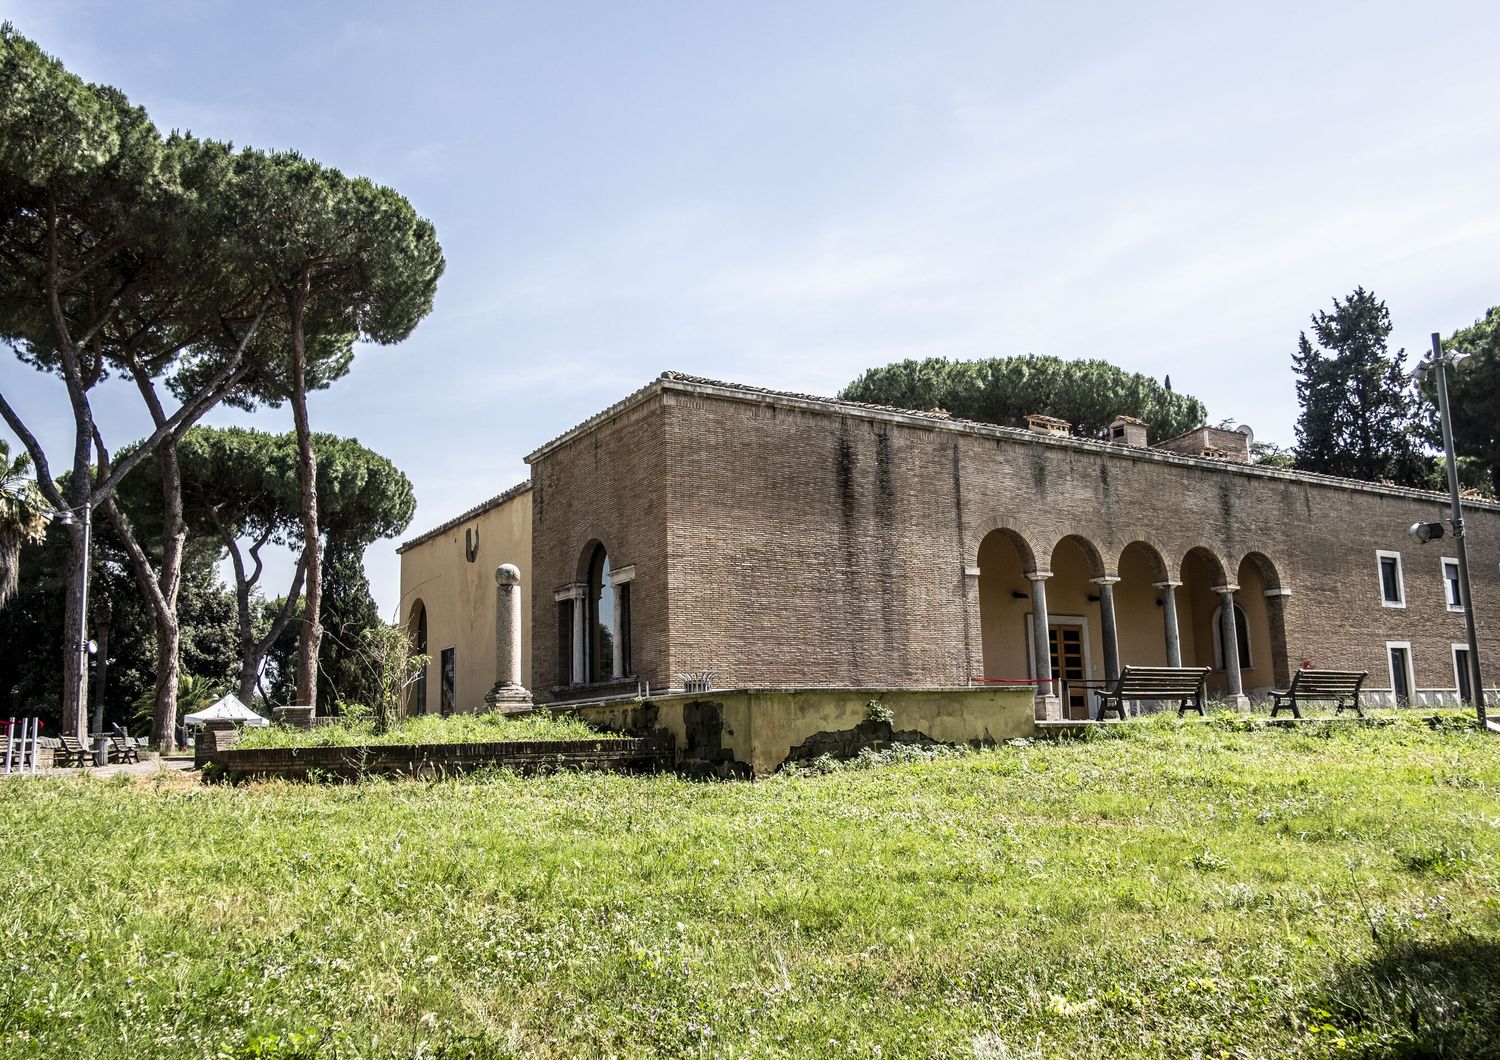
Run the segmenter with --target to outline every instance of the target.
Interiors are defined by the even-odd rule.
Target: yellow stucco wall
[[[1126,549],[1119,562],[1120,581],[1114,586],[1120,665],[1125,666],[1167,666],[1164,615],[1164,608],[1160,606],[1161,591],[1152,584],[1159,579],[1149,555],[1139,549]]]
[[[521,667],[523,683],[531,689],[531,646],[532,492],[525,490],[427,540],[405,549],[401,555],[401,620],[410,630],[418,602],[426,608],[428,629],[427,713],[440,710],[440,650],[451,645],[455,650],[455,708],[462,713],[485,710],[484,697],[495,684],[495,570],[500,564],[511,563],[521,571]],[[478,550],[473,563],[466,559],[465,530],[479,532]]]
[[[1025,577],[1024,565],[1017,549],[1002,535],[997,533],[986,537],[979,551],[980,574],[978,581],[984,677],[990,679],[1024,679],[1032,674],[1026,620],[1031,610],[1031,584]]]
[[[787,690],[723,690],[655,698],[641,705],[633,702],[585,707],[578,712],[587,720],[607,728],[626,730],[645,725],[672,733],[682,754],[690,744],[683,712],[690,704],[715,704],[723,720],[722,746],[757,776],[767,775],[782,765],[791,750],[819,732],[840,732],[852,729],[865,719],[869,701],[878,700],[892,712],[894,730],[917,730],[944,744],[993,743],[1036,733],[1032,689],[811,689]]]

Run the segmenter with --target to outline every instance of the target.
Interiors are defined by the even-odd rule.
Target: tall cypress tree
[[[1387,481],[1414,486],[1425,485],[1430,460],[1422,453],[1423,416],[1404,367],[1404,351],[1388,352],[1388,340],[1392,327],[1386,305],[1360,286],[1347,299],[1334,299],[1332,312],[1319,311],[1310,317],[1315,344],[1302,332],[1292,359],[1301,411],[1296,426],[1296,465],[1299,469],[1371,481]]]

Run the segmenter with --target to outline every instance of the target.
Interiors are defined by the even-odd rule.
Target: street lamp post
[[[1470,681],[1479,723],[1482,727],[1486,722],[1485,694],[1479,657],[1477,631],[1471,592],[1465,529],[1453,439],[1446,368],[1462,363],[1469,355],[1456,350],[1444,355],[1440,334],[1432,333],[1432,353],[1418,365],[1412,375],[1420,384],[1429,372],[1435,372],[1440,417],[1450,494],[1451,522],[1458,560],[1460,602],[1464,615],[1466,627]],[[1429,524],[1417,524],[1410,532],[1420,543],[1441,535],[1441,524],[1437,524],[1438,534],[1431,533]],[[1418,529],[1428,527],[1425,533]]]

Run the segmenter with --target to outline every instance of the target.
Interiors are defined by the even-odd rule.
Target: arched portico
[[[1116,627],[1113,603],[1113,585],[1118,578],[1107,572],[1101,552],[1094,543],[1084,536],[1070,533],[1057,541],[1050,554],[1051,579],[1048,583],[1049,616],[1044,636],[1053,675],[1058,684],[1063,718],[1083,720],[1089,717],[1090,688],[1118,673]]]
[[[1239,584],[1230,578],[1224,561],[1211,547],[1200,545],[1189,549],[1180,565],[1182,588],[1177,594],[1178,620],[1183,665],[1208,667],[1211,671],[1207,682],[1210,693],[1237,707],[1248,707],[1239,652],[1216,650],[1216,646],[1240,643],[1238,615],[1242,609],[1235,606]]]
[[[1243,557],[1238,566],[1237,582],[1240,588],[1235,597],[1245,618],[1245,638],[1248,647],[1249,665],[1242,671],[1245,688],[1258,694],[1272,688],[1287,688],[1291,677],[1285,625],[1285,603],[1291,591],[1284,586],[1275,564],[1264,553],[1253,551]]]
[[[1171,578],[1164,558],[1152,544],[1138,540],[1130,543],[1121,551],[1117,565],[1120,581],[1114,586],[1121,665],[1158,666],[1180,665],[1180,659],[1171,659],[1169,643],[1175,636],[1175,606],[1169,628],[1166,598],[1175,596],[1176,580]]]

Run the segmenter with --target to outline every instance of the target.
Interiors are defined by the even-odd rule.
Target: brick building
[[[494,618],[478,606],[498,562],[513,562],[522,570],[528,607],[529,682],[539,702],[559,702],[680,687],[683,675],[712,671],[716,687],[937,687],[1054,677],[1041,706],[1065,716],[1081,714],[1085,687],[1128,664],[1212,666],[1211,688],[1226,699],[1284,686],[1298,665],[1367,670],[1373,696],[1428,702],[1457,699],[1467,688],[1463,621],[1451,548],[1415,545],[1405,532],[1410,523],[1444,519],[1446,498],[1437,494],[1252,466],[1245,436],[1208,427],[1147,447],[1145,424],[1121,416],[1106,443],[1078,438],[1044,416],[1016,429],[667,374],[530,454],[531,481],[402,546],[403,594],[414,631],[420,614],[448,705],[476,710],[488,688],[478,677],[453,688],[454,656],[485,658],[494,642]],[[1500,663],[1500,504],[1469,505],[1470,560],[1482,656]],[[441,636],[426,622],[441,611]]]

